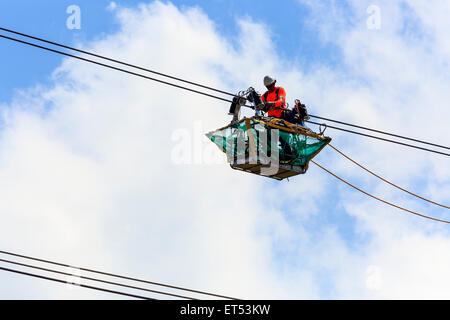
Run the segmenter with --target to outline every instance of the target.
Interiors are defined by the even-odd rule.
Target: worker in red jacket
[[[264,109],[268,114],[269,117],[273,117],[282,118],[283,112],[286,108],[286,93],[284,87],[275,87],[276,79],[269,75],[264,77],[264,84],[268,90],[261,96],[262,101],[264,104]]]
[[[267,112],[269,117],[275,117],[283,119],[289,122],[298,124],[303,125],[303,113],[297,106],[291,110],[287,109],[286,104],[286,93],[284,87],[276,87],[276,79],[272,76],[268,75],[264,77],[264,84],[268,90],[261,96],[262,102],[265,104],[260,108]],[[299,104],[304,107],[305,106],[298,101]],[[295,115],[299,114],[299,116]],[[305,111],[306,114],[306,108]]]

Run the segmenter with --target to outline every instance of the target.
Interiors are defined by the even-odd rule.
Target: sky
[[[231,170],[219,150],[203,135],[230,122],[227,103],[26,46],[0,38],[0,212],[1,218],[0,249],[100,270],[247,299],[449,299],[450,235],[448,225],[424,219],[388,206],[357,192],[312,164],[306,174],[280,182]],[[263,76],[271,73],[286,90],[289,104],[299,97],[308,107],[309,113],[450,146],[448,132],[449,102],[450,4],[446,1],[359,1],[305,0],[274,2],[202,1],[17,1],[0,2],[0,26],[62,43],[232,92],[243,90],[251,86],[263,93]],[[447,157],[328,129],[334,146],[378,174],[411,191],[446,205],[450,204],[450,171]],[[407,195],[370,175],[327,147],[314,160],[340,176],[375,195],[409,209],[441,219],[450,219],[447,210]],[[118,299],[113,295],[13,274],[1,271],[1,299]],[[73,20],[73,7],[80,9],[79,20]]]

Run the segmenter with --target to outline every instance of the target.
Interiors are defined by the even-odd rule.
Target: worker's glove
[[[268,109],[271,108],[275,106],[275,103],[273,102],[265,102],[264,105],[264,110],[266,111],[270,110]]]

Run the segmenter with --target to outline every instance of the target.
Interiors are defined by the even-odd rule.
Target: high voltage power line
[[[92,56],[127,66],[151,73],[168,78],[189,84],[193,85],[220,93],[225,94],[232,96],[235,96],[235,94],[215,88],[184,79],[177,77],[146,68],[138,66],[137,65],[110,58],[105,56],[79,49],[59,43],[34,36],[1,27],[0,26],[0,30],[1,30],[18,35],[25,37],[43,42],[49,44],[67,49],[77,52]]]
[[[232,100],[227,99],[210,94],[197,90],[189,88],[155,78],[149,77],[145,75],[134,72],[120,68],[96,61],[74,55],[42,46],[25,41],[11,37],[0,35],[1,38],[3,38],[21,43],[45,50],[63,55],[80,60],[98,65],[104,67],[118,71],[126,73],[143,78],[154,81],[171,86],[181,89],[189,91],[206,96],[227,102],[232,102]]]
[[[447,156],[450,156],[450,154],[448,153],[443,152],[430,149],[401,142],[392,140],[363,133],[338,127],[325,124],[326,127],[350,133],[367,137],[383,141],[401,145],[425,151],[439,154]],[[319,123],[307,120],[306,122],[321,126],[321,125],[325,125]]]
[[[106,284],[118,286],[130,289],[134,289],[148,292],[158,294],[165,295],[184,299],[197,300],[191,297],[169,293],[161,291],[140,287],[129,285],[122,283],[110,281],[105,280],[97,278],[89,277],[81,275],[75,275],[71,273],[61,271],[53,269],[45,268],[29,264],[20,263],[20,262],[3,259],[0,259],[0,262],[17,265],[18,266],[30,268],[42,271],[49,272],[79,279],[89,280]],[[4,271],[9,271],[8,269]]]
[[[187,292],[215,298],[238,300],[237,298],[209,292],[197,290],[189,288],[171,285],[159,282],[151,281],[123,275],[87,268],[75,266],[60,262],[30,256],[8,251],[0,250],[0,254],[2,254],[43,263],[50,264],[61,267],[64,267],[86,272],[98,274],[104,276],[112,277],[124,280],[132,281],[161,287],[169,289]],[[160,291],[134,286],[116,282],[108,281],[101,279],[90,277],[74,275],[70,273],[60,271],[53,269],[44,268],[37,266],[4,259],[0,259],[0,262],[9,263],[40,270],[70,276],[74,276],[83,279],[95,281],[118,286],[127,287],[133,289],[141,290],[154,293],[167,295],[179,298],[190,299],[198,299],[195,298],[177,294]]]
[[[236,97],[232,93],[177,77],[145,68],[132,64],[75,48],[52,41],[22,33],[9,29],[0,27],[0,30],[36,40],[49,44],[57,46],[84,54],[92,56],[116,63],[148,72],[203,88]],[[213,98],[228,102],[233,101],[197,90],[154,78],[99,62],[70,54],[11,37],[0,35],[0,37],[35,47],[52,52],[95,64],[118,71],[124,72],[133,75],[189,91],[207,96]],[[313,121],[306,121],[309,123],[350,133],[364,136],[384,141],[443,155],[450,156],[450,154],[443,152],[405,143],[367,134],[325,124],[321,124]],[[387,132],[353,124],[313,115],[309,115],[311,117],[334,122],[374,132],[433,146],[446,149],[450,149],[449,147]],[[427,201],[437,204],[437,203],[416,195],[393,184],[374,174],[374,175],[400,189]],[[361,166],[365,170],[373,174],[371,171]],[[443,207],[448,208],[447,206],[438,204]]]
[[[223,94],[235,97],[236,94],[177,77],[122,61],[69,46],[59,43],[6,28],[0,27],[0,30],[18,35],[77,52],[140,70],[151,73],[174,80]],[[226,102],[232,102],[232,100],[169,82],[151,77],[103,63],[39,45],[4,35],[0,35],[0,37],[6,39],[48,51],[77,59],[104,67],[164,84],[206,96]],[[388,132],[348,123],[319,116],[314,115],[310,115],[310,117],[338,123],[394,137],[408,140],[436,147],[450,150],[450,147],[445,146],[412,138]],[[326,127],[346,132],[401,145],[447,156],[450,156],[449,153],[442,152],[401,142],[383,138],[325,124],[322,124],[311,121],[306,122],[318,125],[325,125]],[[246,107],[253,107],[246,105]]]
[[[127,293],[115,290],[112,290],[104,288],[89,285],[83,284],[76,284],[82,288],[86,288],[110,293],[126,296],[140,299],[151,300],[155,300],[155,299],[143,296]],[[42,279],[61,283],[66,284],[67,284],[67,281],[51,277],[41,275],[33,273],[21,271],[16,269],[12,269],[3,267],[0,266],[0,270],[19,274]]]
[[[389,135],[395,137],[412,141],[437,147],[442,148],[449,150],[450,150],[450,147],[445,146],[425,141],[412,138],[387,132],[358,125],[348,123],[323,117],[312,115],[311,114],[308,116],[319,119],[333,122],[349,126],[355,127],[361,129],[370,131],[382,134]]]
[[[150,73],[219,93],[235,97],[235,94],[215,88],[191,81],[118,60],[37,37],[0,27],[0,30],[36,40],[52,45],[60,47],[80,53],[98,58]],[[6,39],[62,55],[80,60],[118,71],[188,91],[226,102],[232,102],[232,100],[212,94],[141,74],[104,63],[64,52],[40,45],[4,35],[0,35],[0,37]],[[118,278],[125,280],[130,280],[199,294],[228,299],[237,299],[231,297],[185,288],[114,274],[86,268],[76,268],[85,271]],[[314,115],[310,115],[310,117],[354,127],[431,146],[450,150],[450,147],[445,146],[408,137],[362,126]],[[329,128],[380,140],[447,156],[450,156],[450,154],[443,152],[401,142],[379,137],[326,124],[322,124],[311,121],[306,121],[316,125],[323,125]],[[445,223],[450,223],[449,221],[433,218],[404,208],[379,198],[355,186],[336,175],[319,164],[311,160],[315,164],[330,174],[359,191],[377,200],[397,208],[422,217]],[[189,299],[195,299],[190,297],[145,288],[84,276],[80,279],[90,280],[154,293],[169,295],[175,297]],[[66,267],[74,267],[66,264],[27,256],[5,251],[0,251],[0,253]],[[58,282],[66,283],[66,281],[58,279],[7,268],[0,267],[1,270]],[[15,261],[0,259],[0,262],[4,262],[45,271],[66,275],[70,275],[60,271],[22,263]],[[404,189],[384,179],[358,164],[335,148],[331,146],[335,150],[370,173],[398,188],[422,199],[449,209],[448,207],[419,196]],[[81,287],[134,297],[144,299],[153,299],[151,298],[108,289],[80,284]],[[246,107],[254,108],[247,105]]]

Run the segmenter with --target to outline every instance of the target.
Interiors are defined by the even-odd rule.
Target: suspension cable
[[[326,124],[325,124],[326,127],[346,132],[376,139],[401,145],[413,148],[419,149],[425,151],[439,154],[447,156],[450,156],[450,154],[434,150],[421,147],[401,142],[384,138],[366,134],[364,133],[359,132],[345,129],[338,127],[333,126]],[[306,122],[321,126],[325,125],[324,124],[322,124],[308,120],[309,121],[304,121]]]
[[[18,35],[25,37],[43,42],[49,44],[67,49],[81,53],[99,58],[134,68],[161,76],[182,82],[200,87],[206,89],[220,93],[229,95],[234,97],[236,95],[232,93],[211,87],[177,77],[173,76],[160,72],[146,68],[115,59],[110,58],[105,56],[79,49],[59,43],[34,36],[23,33],[6,28],[0,27],[0,31],[1,30]]]
[[[433,143],[420,140],[403,136],[383,131],[353,124],[348,123],[323,117],[312,115],[308,115],[311,117],[319,119],[333,122],[346,125],[348,126],[352,126],[357,128],[375,132],[403,139],[410,140],[416,142],[446,149],[450,150],[450,147],[445,146]]]
[[[186,90],[226,102],[232,102],[232,100],[227,99],[197,90],[154,78],[99,62],[42,46],[32,43],[3,35],[0,35],[0,37],[17,42],[45,50],[88,62],[119,71],[165,84],[171,86]],[[19,35],[65,48],[117,63],[125,65],[145,71],[150,72],[173,79],[229,95],[236,97],[236,95],[225,91],[202,85],[198,83],[171,76],[166,74],[113,59],[93,53],[54,42],[8,29],[0,27],[1,30]],[[351,133],[365,136],[414,148],[443,155],[450,156],[450,154],[437,151],[396,141],[391,140],[345,129],[327,125],[327,127]],[[367,130],[369,130],[398,137],[443,148],[450,149],[447,147],[419,140],[385,132],[360,126],[350,124],[339,121],[312,115],[310,116],[313,117],[327,120],[357,127]],[[321,124],[311,121],[306,121],[306,122],[318,125],[322,125]],[[244,106],[253,109],[253,106],[245,105]]]
[[[81,57],[46,47],[18,39],[10,37],[4,35],[0,35],[0,37],[17,42],[28,45],[48,51],[56,53],[73,58],[80,60],[98,65],[118,71],[126,73],[143,78],[161,83],[181,89],[189,91],[206,96],[227,102],[232,102],[232,100],[227,99],[210,94],[200,91],[179,85],[158,79],[154,78],[141,74],[109,65],[96,61]]]

